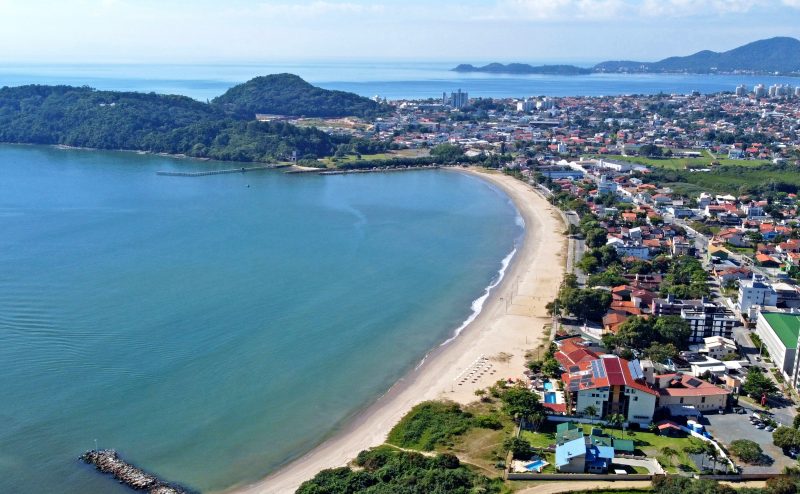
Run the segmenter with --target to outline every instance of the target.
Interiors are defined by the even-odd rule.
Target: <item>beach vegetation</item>
[[[510,437],[504,441],[503,446],[504,450],[511,452],[514,459],[526,460],[531,458],[534,451],[530,443],[523,439],[516,437]]]
[[[464,411],[458,403],[438,401],[427,401],[413,407],[389,433],[387,443],[401,447],[426,451],[433,451],[437,445],[450,444],[453,437],[463,434],[471,428],[477,425],[472,414]]]
[[[413,494],[422,493],[443,494],[500,493],[506,491],[501,480],[488,478],[461,464],[458,458],[451,454],[443,454],[428,456],[413,452],[399,451],[389,447],[380,447],[370,450],[361,452],[353,462],[355,468],[347,467],[323,470],[310,480],[303,483],[295,493],[300,494]]]
[[[509,417],[519,420],[527,420],[542,411],[542,406],[539,400],[539,396],[531,390],[521,386],[514,386],[504,390],[500,397],[503,404],[502,409]]]

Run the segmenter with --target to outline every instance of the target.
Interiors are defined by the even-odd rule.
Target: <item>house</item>
[[[584,437],[581,432],[581,437],[572,440],[556,447],[555,460],[556,469],[560,472],[565,473],[593,473],[600,474],[607,473],[612,461],[614,457],[614,448],[610,446],[592,444],[589,439]]]
[[[657,408],[672,409],[677,406],[684,407],[692,407],[700,412],[715,412],[726,408],[729,391],[687,374],[677,373],[654,376],[653,385],[657,390],[658,394]]]
[[[629,361],[613,355],[603,355],[597,359],[583,363],[570,369],[561,376],[564,383],[564,392],[570,394],[569,402],[575,404],[575,410],[579,413],[586,413],[587,409],[593,408],[595,417],[602,418],[612,414],[622,414],[628,422],[646,426],[651,422],[656,401],[657,393],[646,384],[639,360]]]
[[[720,336],[712,336],[704,338],[702,344],[699,344],[690,346],[690,351],[705,355],[712,358],[720,360],[737,353],[737,347],[735,343],[732,339]]]

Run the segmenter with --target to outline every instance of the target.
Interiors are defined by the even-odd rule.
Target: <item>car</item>
[[[759,429],[765,429],[766,427],[767,426],[763,423],[760,423],[755,426]]]
[[[773,432],[775,429],[776,428],[770,425],[765,428],[765,430],[768,432]]]

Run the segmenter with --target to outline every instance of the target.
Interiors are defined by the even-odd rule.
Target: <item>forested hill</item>
[[[605,72],[678,72],[699,73],[740,71],[762,73],[774,72],[783,73],[800,73],[800,40],[788,37],[776,37],[753,42],[725,52],[717,52],[706,50],[688,56],[667,58],[657,62],[611,61],[600,63],[594,67],[594,71]]]
[[[316,117],[338,117],[349,116],[370,117],[384,112],[387,108],[372,100],[352,93],[323,89],[312,85],[294,74],[275,74],[256,78],[232,88],[222,95],[211,101],[212,105],[239,118],[252,118],[256,114],[269,114]]]
[[[331,155],[339,144],[350,140],[345,137],[335,137],[313,128],[301,128],[285,123],[263,123],[254,121],[252,115],[246,120],[225,113],[219,106],[202,103],[186,97],[128,92],[99,91],[86,87],[28,85],[0,88],[0,142],[43,144],[57,144],[104,149],[124,149],[171,153],[225,160],[266,161],[288,157],[296,150],[299,157],[319,157]]]

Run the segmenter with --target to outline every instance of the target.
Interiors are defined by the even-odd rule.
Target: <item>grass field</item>
[[[608,159],[628,162],[653,167],[674,170],[685,170],[691,168],[710,168],[712,163],[717,163],[722,167],[730,166],[755,167],[770,163],[768,161],[758,160],[733,160],[725,158],[714,158],[708,151],[704,151],[704,156],[697,158],[654,158],[635,156],[617,156],[605,157]],[[604,158],[601,156],[593,156],[596,158]]]

